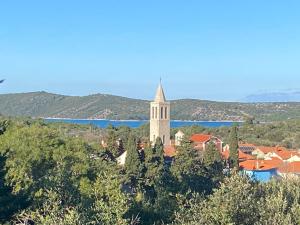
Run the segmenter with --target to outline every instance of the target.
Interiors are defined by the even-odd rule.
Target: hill
[[[48,93],[46,92],[32,92],[30,93],[8,94],[0,95],[0,113],[4,115],[11,116],[49,117],[64,118],[107,119],[148,119],[149,105],[149,101],[102,94],[98,94],[80,97],[78,96],[68,96]],[[225,120],[236,121],[243,120],[245,116],[250,115],[261,121],[274,121],[300,118],[300,103],[243,103],[206,101],[193,99],[171,100],[171,109],[172,119],[185,120]]]

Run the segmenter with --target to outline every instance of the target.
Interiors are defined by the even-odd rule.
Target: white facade
[[[124,166],[126,161],[127,153],[127,152],[126,150],[123,154],[116,159],[118,164],[119,165]]]
[[[164,145],[167,146],[171,144],[170,139],[170,102],[167,102],[164,93],[161,83],[158,87],[154,101],[150,103],[150,140],[153,146],[154,143],[155,145],[156,137],[160,137]]]
[[[184,137],[184,133],[180,130],[175,134],[175,146],[180,146],[181,145],[181,141],[182,141]]]

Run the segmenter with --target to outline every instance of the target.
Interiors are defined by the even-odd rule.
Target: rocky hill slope
[[[128,98],[110,95],[98,94],[80,97],[76,96],[67,96],[42,92],[33,92],[31,93],[6,94],[0,95],[0,113],[4,115],[13,116],[47,117],[66,118],[108,119],[148,119],[149,107],[149,101]],[[171,100],[171,109],[172,119],[177,120],[227,120],[236,121],[243,120],[246,116],[250,115],[261,121],[273,121],[300,118],[300,103],[248,103],[222,102],[206,101],[193,99]]]

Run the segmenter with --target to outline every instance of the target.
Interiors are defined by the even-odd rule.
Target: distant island
[[[0,113],[6,116],[27,116],[37,118],[59,118],[82,119],[102,119],[125,120],[149,120],[149,101],[104,94],[98,94],[80,97],[81,96],[68,96],[43,92],[32,92],[30,93],[4,94],[0,95]],[[219,102],[193,99],[181,99],[171,101],[172,108],[171,115],[174,120],[220,121],[241,121],[248,117],[255,117],[256,120],[265,122],[272,121],[277,121],[300,118],[300,102],[264,103]]]

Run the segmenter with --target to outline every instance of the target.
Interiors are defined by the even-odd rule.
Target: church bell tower
[[[153,145],[155,144],[157,136],[158,137],[160,137],[165,147],[166,146],[171,145],[170,140],[170,102],[167,102],[165,96],[161,83],[160,83],[157,89],[156,95],[154,101],[150,103],[150,140]]]

